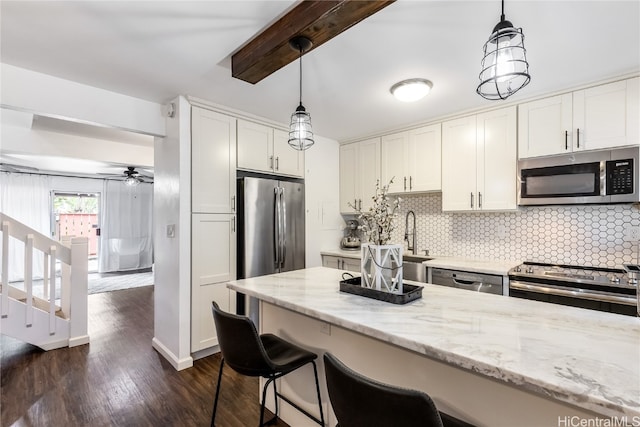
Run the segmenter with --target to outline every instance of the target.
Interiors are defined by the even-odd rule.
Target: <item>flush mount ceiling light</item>
[[[415,78],[402,81],[395,84],[390,88],[390,91],[396,99],[405,102],[414,102],[424,97],[429,93],[433,86],[431,81],[424,79]]]
[[[526,57],[526,51],[523,44],[524,36],[521,28],[515,28],[511,22],[505,19],[504,10],[504,0],[502,0],[502,12],[500,22],[495,26],[489,39],[484,46],[484,55],[482,61],[482,70],[479,75],[480,83],[476,91],[480,95],[485,98],[491,100],[506,99],[528,84],[530,79]]]
[[[312,46],[312,42],[306,37],[299,36],[291,39],[290,43],[291,47],[299,52],[299,62],[300,68],[299,77],[300,88],[299,92],[300,96],[299,101],[299,105],[291,117],[289,136],[288,142],[290,146],[297,150],[303,151],[311,147],[314,143],[313,135],[310,116],[306,110],[302,103],[302,58],[303,52],[307,51]]]

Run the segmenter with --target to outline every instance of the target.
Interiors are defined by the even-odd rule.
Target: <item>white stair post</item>
[[[33,323],[33,282],[32,284],[33,276],[33,258],[34,236],[31,234],[27,234],[25,241],[24,274],[24,282],[26,293],[26,306],[27,306],[25,323],[27,327],[31,327]]]
[[[0,314],[2,318],[6,318],[8,315],[8,311],[9,303],[8,298],[9,290],[8,279],[9,257],[9,221],[2,221],[2,232],[3,236],[2,247],[2,276],[1,280],[2,289]]]
[[[85,344],[89,342],[88,327],[88,241],[86,237],[75,237],[71,239],[71,284],[70,319],[70,330],[69,347]]]

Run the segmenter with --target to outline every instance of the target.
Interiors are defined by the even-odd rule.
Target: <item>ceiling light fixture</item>
[[[390,91],[395,98],[403,102],[413,102],[423,98],[430,92],[433,86],[432,82],[425,79],[415,78],[401,81],[393,85],[390,89]]]
[[[311,147],[314,143],[310,115],[306,110],[302,103],[302,58],[303,52],[308,50],[312,46],[312,42],[307,37],[299,36],[290,40],[290,46],[294,49],[299,51],[300,79],[299,77],[300,88],[299,92],[300,96],[299,101],[299,105],[291,117],[289,136],[288,142],[290,146],[297,150],[303,151]]]
[[[131,187],[136,186],[140,183],[140,180],[137,178],[133,176],[129,176],[124,180],[124,184]]]
[[[521,28],[514,28],[513,24],[505,19],[504,10],[504,0],[502,0],[502,12],[500,22],[495,26],[489,39],[484,46],[484,55],[482,61],[482,70],[479,75],[480,83],[476,92],[484,98],[491,100],[506,99],[528,84],[530,80],[524,45],[524,36]]]

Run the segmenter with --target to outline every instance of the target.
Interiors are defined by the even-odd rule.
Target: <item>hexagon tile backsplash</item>
[[[408,210],[415,211],[417,232],[416,246],[420,254],[425,248],[435,255],[485,259],[516,260],[603,267],[621,267],[622,263],[637,262],[638,252],[638,243],[625,241],[625,229],[629,226],[640,227],[640,211],[637,205],[591,205],[523,207],[514,212],[443,213],[441,193],[403,196],[393,236],[392,242],[402,242],[405,230],[405,216]]]

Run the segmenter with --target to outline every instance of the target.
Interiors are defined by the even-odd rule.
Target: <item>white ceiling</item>
[[[295,4],[289,1],[13,1],[0,1],[2,62],[163,104],[179,94],[188,94],[286,124],[298,99],[298,63],[290,64],[254,86],[230,77],[230,55]],[[483,45],[500,16],[500,1],[414,1],[400,0],[306,55],[303,60],[304,85],[303,102],[311,115],[315,133],[342,141],[379,133],[460,111],[491,105],[475,93]],[[506,19],[523,28],[532,82],[511,99],[522,99],[640,70],[640,1],[506,1]],[[388,92],[390,86],[399,80],[416,77],[428,78],[435,84],[430,96],[411,105],[398,102]]]

